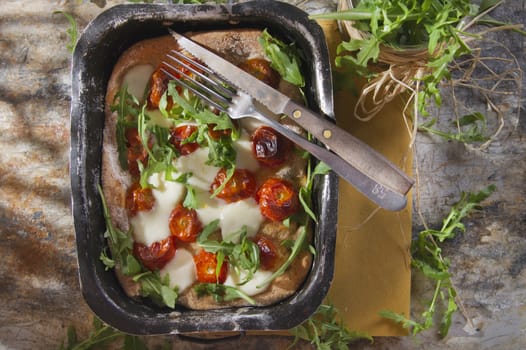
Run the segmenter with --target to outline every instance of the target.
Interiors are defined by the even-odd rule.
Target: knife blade
[[[413,180],[382,155],[366,144],[328,120],[324,117],[293,101],[286,95],[264,83],[218,55],[173,30],[169,29],[171,34],[180,46],[205,64],[211,69],[230,83],[234,87],[241,90],[275,114],[285,114],[294,120],[302,127],[330,149],[356,168],[360,172],[381,185],[395,192],[405,195],[414,184]]]

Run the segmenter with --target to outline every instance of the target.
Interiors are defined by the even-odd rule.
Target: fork
[[[393,211],[403,210],[407,203],[407,199],[404,195],[392,190],[366,175],[341,157],[325,148],[308,140],[284,126],[277,121],[277,116],[260,105],[257,106],[251,96],[242,91],[229,86],[228,82],[204,65],[198,62],[176,50],[173,50],[166,56],[167,60],[163,61],[161,70],[177,84],[193,93],[209,106],[227,114],[233,119],[253,118],[271,127],[327,165],[337,174],[352,185],[359,191],[382,208]]]

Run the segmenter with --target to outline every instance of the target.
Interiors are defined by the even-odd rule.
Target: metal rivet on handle
[[[302,116],[302,112],[299,110],[294,110],[292,116],[296,119],[298,119]]]
[[[331,138],[332,136],[332,131],[328,129],[324,129],[326,130],[323,130],[323,137],[327,139]]]

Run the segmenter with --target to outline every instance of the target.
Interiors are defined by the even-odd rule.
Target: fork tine
[[[184,88],[189,90],[203,100],[209,105],[223,112],[227,113],[227,107],[224,107],[229,105],[229,101],[223,97],[221,97],[221,103],[213,99],[195,86],[188,83],[180,77],[175,76],[174,74],[163,68],[160,70],[171,78],[178,84]],[[192,81],[192,83],[206,90],[210,94],[217,98],[219,97],[207,87],[192,79],[183,73],[183,75],[188,78],[186,80]],[[168,65],[169,67],[173,68],[172,66]]]
[[[222,103],[228,104],[230,100],[236,93],[236,91],[227,85],[225,81],[218,76],[209,68],[200,63],[195,61],[179,52],[174,50],[166,56],[176,64],[176,65],[185,68],[180,72],[185,75],[185,78],[196,84],[208,94],[220,101]],[[179,70],[169,63],[163,61],[163,64],[176,71]],[[188,71],[193,73],[197,79],[187,73]]]
[[[167,69],[161,68],[162,71],[182,86],[188,89],[198,96],[210,105],[222,111],[226,112],[227,108],[231,102],[231,98],[237,93],[233,90],[229,89],[222,84],[222,80],[217,77],[210,69],[200,63],[196,62],[176,51],[172,51],[172,55],[168,54],[166,57],[175,63],[173,65],[165,61],[162,62],[166,67],[179,73],[176,75]],[[209,72],[210,75],[204,74]],[[185,69],[178,69],[181,67]],[[190,75],[193,73],[195,76]]]
[[[220,90],[230,97],[234,96],[236,93],[235,89],[232,88],[226,80],[221,77],[207,66],[176,50],[170,50],[171,54],[166,55],[171,59],[182,65],[182,61],[187,62],[184,66],[195,74],[199,76],[215,86]],[[206,75],[202,73],[200,73],[205,71]],[[178,59],[174,57],[176,55]],[[199,68],[195,69],[194,67]]]

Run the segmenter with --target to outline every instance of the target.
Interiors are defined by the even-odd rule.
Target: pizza
[[[148,288],[142,277],[153,278],[161,287],[156,289],[173,291],[177,296],[177,304],[193,309],[208,309],[242,305],[270,305],[291,295],[301,286],[311,267],[312,255],[309,249],[310,234],[308,217],[301,194],[308,182],[308,158],[302,150],[268,126],[249,118],[234,122],[226,114],[209,107],[171,79],[162,61],[170,50],[181,50],[170,35],[139,41],[125,51],[118,60],[109,79],[106,95],[102,166],[102,193],[107,209],[109,225],[130,240],[122,249],[109,239],[110,253],[106,254],[126,294],[134,298],[154,295],[153,300],[164,300]],[[285,81],[272,67],[261,43],[262,31],[255,28],[190,33],[186,35],[267,83],[294,98],[301,99],[298,89]],[[114,260],[117,248],[126,253],[125,259]],[[297,133],[302,131],[291,122],[279,120]]]

